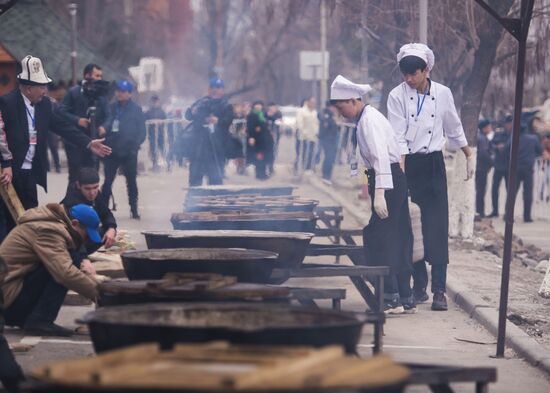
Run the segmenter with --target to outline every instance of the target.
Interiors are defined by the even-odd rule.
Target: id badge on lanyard
[[[119,132],[119,120],[117,119],[116,118],[113,122],[111,131],[114,133]]]
[[[32,130],[29,130],[29,144],[33,146],[37,145],[37,133],[35,121],[35,118],[31,113],[27,107],[25,107],[26,110],[29,117],[30,117],[32,126]]]

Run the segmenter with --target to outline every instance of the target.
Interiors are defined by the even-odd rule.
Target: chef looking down
[[[397,55],[397,59],[404,81],[390,92],[387,104],[388,118],[397,136],[399,152],[404,158],[404,167],[412,201],[420,206],[425,255],[425,260],[432,265],[432,291],[433,295],[432,310],[447,311],[447,302],[445,297],[447,268],[449,262],[448,247],[448,204],[446,171],[442,151],[447,141],[450,150],[462,149],[467,160],[466,181],[473,177],[475,162],[467,142],[461,122],[455,107],[453,96],[449,88],[430,79],[429,74],[434,66],[434,55],[430,48],[423,44],[414,43],[403,46]],[[426,263],[414,263],[414,292],[417,302],[428,301],[426,290],[428,281]]]
[[[378,110],[362,102],[362,98],[370,89],[369,85],[355,84],[340,75],[335,78],[331,86],[331,102],[345,118],[357,123],[356,133],[358,146],[367,171],[370,195],[372,200],[372,213],[369,223],[363,230],[363,242],[368,265],[381,265],[390,267],[390,275],[385,277],[384,287],[385,313],[397,314],[405,312],[411,313],[416,311],[415,305],[410,286],[412,263],[412,233],[409,213],[406,178],[400,166],[401,156],[396,136],[388,120]]]

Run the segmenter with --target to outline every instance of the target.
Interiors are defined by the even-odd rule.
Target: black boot
[[[138,212],[137,206],[133,205],[132,207],[131,205],[131,218],[133,219],[140,220],[141,217],[140,216]]]

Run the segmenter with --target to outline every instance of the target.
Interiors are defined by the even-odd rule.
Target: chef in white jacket
[[[356,134],[358,147],[366,168],[372,204],[372,214],[369,223],[363,230],[363,242],[368,265],[389,266],[391,274],[384,281],[385,312],[393,314],[416,311],[410,283],[412,268],[412,234],[408,203],[406,178],[400,166],[401,154],[395,133],[388,120],[375,108],[363,102],[361,98],[371,89],[369,85],[355,84],[339,74],[331,85],[331,102],[345,118],[357,123]]]
[[[423,44],[413,43],[402,46],[396,58],[405,81],[390,91],[387,103],[388,118],[397,136],[399,151],[404,158],[403,162],[412,201],[420,206],[425,254],[426,261],[432,265],[432,284],[431,288],[433,295],[432,310],[447,311],[447,303],[445,298],[447,267],[449,262],[448,247],[448,205],[446,171],[442,151],[447,141],[450,150],[461,149],[467,158],[467,166],[466,181],[473,176],[475,164],[465,136],[463,128],[455,106],[453,96],[449,88],[430,79],[429,74],[434,65],[434,55],[430,48]],[[417,302],[428,301],[427,291],[428,276],[425,263],[415,263],[413,275],[414,281],[414,294]]]

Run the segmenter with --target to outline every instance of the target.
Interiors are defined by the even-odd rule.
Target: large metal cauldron
[[[178,342],[202,342],[223,340],[235,343],[312,346],[319,347],[333,344],[343,346],[348,353],[353,353],[360,338],[362,327],[367,320],[366,315],[326,309],[310,309],[284,305],[237,303],[156,303],[136,305],[100,308],[85,315],[80,322],[88,324],[94,349],[98,352],[145,342],[157,342],[164,348],[168,349]]]
[[[172,286],[165,285],[166,280],[136,280],[132,281],[118,280],[110,280],[98,285],[99,296],[98,303],[99,307],[134,304],[151,303],[206,301],[247,301],[258,302],[262,301],[290,303],[290,289],[285,287],[248,283],[237,283],[211,289],[205,288],[188,288],[188,286],[176,284]]]
[[[200,186],[188,188],[187,197],[224,195],[245,195],[256,194],[264,196],[270,196],[291,195],[296,187],[284,185],[278,186],[263,186],[220,185],[216,186]]]
[[[222,213],[202,212],[196,213],[176,213],[172,215],[171,220],[174,229],[179,230],[246,230],[296,232],[314,232],[317,218],[313,213],[301,212],[295,212],[247,213],[239,212],[238,214],[221,212]]]
[[[276,266],[278,254],[272,252],[238,248],[184,248],[180,249],[166,249],[131,251],[121,254],[123,266],[127,276],[131,280],[161,279],[167,273],[177,272],[196,273],[214,273],[236,277],[241,282],[248,282],[265,283],[269,281],[272,271]]]
[[[228,230],[176,231],[143,231],[148,249],[174,248],[187,248],[191,247],[204,248],[223,248],[234,247],[270,251],[279,254],[276,268],[287,269],[299,268],[305,258],[309,244],[314,235],[313,233],[291,232],[262,231]]]

